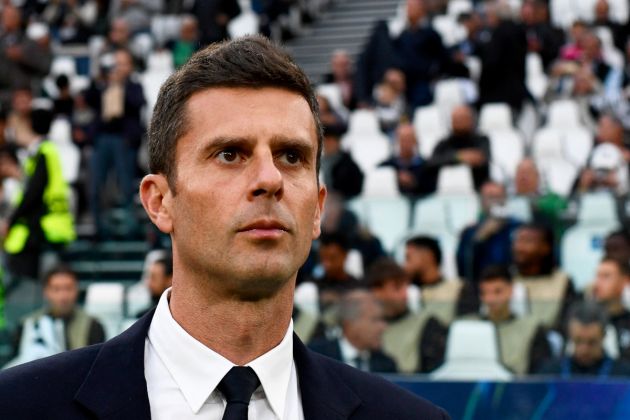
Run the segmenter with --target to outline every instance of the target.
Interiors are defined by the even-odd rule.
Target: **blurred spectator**
[[[22,28],[21,11],[8,3],[2,9],[0,19],[0,103],[6,104],[12,91],[17,88],[27,88],[38,93],[40,86],[41,79],[49,73],[52,60],[52,55],[48,41],[47,28],[40,24],[33,33],[34,39],[28,38]]]
[[[575,32],[577,37],[575,44],[566,46],[560,58],[553,66],[551,73],[553,77],[570,77],[574,74],[581,68],[585,68],[590,69],[599,82],[605,86],[612,66],[605,62],[602,52],[601,42],[595,33],[578,25]]]
[[[407,98],[411,113],[416,107],[428,104],[432,101],[431,84],[440,76],[443,65],[447,57],[447,53],[442,43],[440,35],[431,27],[424,0],[406,0],[407,23],[402,31],[391,28],[383,20],[377,23],[360,57],[357,67],[357,95],[360,106],[371,106],[373,94],[373,87],[382,80],[387,68],[399,68],[403,70],[406,76]]]
[[[323,269],[323,275],[315,280],[319,290],[320,307],[324,310],[331,307],[339,302],[342,294],[347,291],[361,286],[361,282],[348,273],[345,268],[346,261],[349,250],[349,246],[347,238],[342,234],[323,234],[319,239],[319,260]]]
[[[386,354],[394,359],[401,373],[428,373],[443,363],[448,329],[427,311],[416,313],[411,312],[408,306],[408,289],[410,282],[406,273],[393,259],[383,258],[378,260],[371,266],[367,275],[367,282],[373,294],[381,303],[387,325],[383,337],[383,348]]]
[[[588,30],[588,25],[583,21],[578,19],[573,22],[568,32],[569,37],[567,41],[560,51],[559,58],[559,62],[574,61],[579,59],[583,52],[583,48],[582,44],[583,36]]]
[[[524,158],[517,166],[515,175],[513,188],[511,192],[514,195],[527,198],[530,204],[534,221],[546,224],[554,227],[554,233],[561,234],[564,229],[561,218],[568,205],[567,199],[551,191],[547,190],[541,185],[540,178],[540,174],[534,160],[530,158]]]
[[[97,238],[102,239],[108,235],[103,222],[101,201],[104,187],[110,168],[115,167],[118,181],[120,200],[128,214],[127,221],[133,223],[132,207],[135,190],[133,182],[135,174],[137,152],[144,129],[141,119],[141,109],[146,104],[142,86],[131,77],[134,69],[131,54],[125,50],[117,50],[114,56],[115,62],[111,69],[107,69],[103,79],[94,81],[85,94],[86,100],[95,113],[94,129],[95,133],[92,166],[91,204],[97,231]]]
[[[91,56],[92,66],[91,75],[97,78],[103,77],[103,70],[111,67],[115,60],[114,56],[117,50],[128,50],[133,57],[134,65],[140,69],[145,69],[145,57],[134,53],[131,47],[132,39],[132,33],[128,23],[124,18],[118,17],[111,20],[108,25],[107,36],[103,45],[98,49],[94,51],[95,55]]]
[[[197,19],[199,23],[201,47],[209,44],[229,38],[227,30],[227,26],[230,21],[241,13],[241,9],[238,0],[195,0],[191,12]]]
[[[438,170],[447,165],[465,164],[471,168],[475,188],[478,192],[481,187],[489,178],[489,168],[491,156],[490,149],[490,143],[487,137],[476,131],[476,119],[473,109],[465,104],[454,107],[451,114],[451,134],[437,144],[429,161],[430,166]]]
[[[448,325],[454,318],[478,311],[478,302],[476,294],[470,282],[464,282],[454,279],[446,279],[441,271],[442,255],[438,242],[433,238],[426,236],[417,236],[407,240],[405,248],[405,271],[414,285],[420,289],[421,308],[423,313],[433,314],[442,322]]]
[[[599,305],[593,302],[579,302],[571,307],[568,320],[568,335],[573,354],[565,356],[558,360],[549,361],[538,373],[550,375],[560,375],[563,379],[567,379],[582,376],[590,376],[602,379],[617,376],[630,376],[630,367],[624,362],[617,360],[612,360],[606,353],[604,349],[604,339],[606,326],[608,322],[605,312]]]
[[[149,31],[151,22],[150,20],[151,14],[161,11],[161,1],[151,0],[112,0],[110,7],[110,13],[113,18],[122,18],[128,23],[130,32],[134,34],[145,31]]]
[[[77,276],[70,268],[63,266],[54,267],[45,277],[43,292],[47,305],[26,317],[16,332],[15,348],[17,353],[17,357],[12,364],[22,363],[48,356],[67,350],[72,350],[105,341],[105,333],[102,325],[94,318],[85,313],[77,304],[79,293],[79,286]]]
[[[374,94],[374,101],[381,130],[389,136],[392,137],[401,120],[406,116],[407,108],[405,95],[406,85],[406,81],[404,73],[400,70],[392,68],[387,70],[381,83],[375,87]]]
[[[457,266],[459,275],[464,279],[476,283],[483,268],[492,264],[510,265],[512,261],[511,239],[514,232],[521,223],[509,216],[505,208],[506,198],[505,186],[488,180],[481,188],[481,213],[477,223],[464,229],[460,235],[457,251]]]
[[[31,117],[31,104],[33,97],[31,90],[28,88],[20,88],[13,91],[11,101],[11,110],[7,118],[6,130],[5,130],[8,142],[24,147],[35,135],[32,130]]]
[[[546,70],[557,57],[564,40],[564,36],[562,31],[555,28],[549,23],[549,12],[547,2],[543,0],[525,0],[521,7],[521,20],[525,28],[527,39],[528,52],[540,54],[544,67]]]
[[[395,373],[397,369],[394,360],[382,352],[382,337],[386,325],[383,319],[383,311],[377,301],[368,291],[356,290],[345,294],[341,300],[339,307],[339,320],[342,332],[341,337],[333,339],[326,339],[314,341],[310,344],[310,348],[315,351],[364,371],[368,372]]]
[[[514,115],[518,115],[524,101],[528,96],[525,80],[525,60],[528,46],[526,33],[524,28],[512,20],[508,4],[495,0],[484,2],[486,14],[486,20],[487,30],[485,35],[481,37],[483,42],[479,50],[482,66],[479,86],[480,104],[496,102],[508,103],[513,110]]]
[[[339,193],[346,199],[352,198],[360,194],[362,190],[364,177],[363,173],[350,154],[341,148],[341,136],[347,128],[345,122],[330,108],[328,100],[322,96],[317,97],[320,106],[321,118],[324,129],[324,133],[323,152],[321,160],[321,175],[329,191]]]
[[[55,116],[61,116],[69,119],[73,116],[74,99],[71,93],[69,79],[65,74],[61,74],[55,79],[55,83],[58,89],[58,94],[54,101],[53,112]]]
[[[623,143],[623,127],[620,121],[611,115],[603,114],[598,121],[598,129],[596,135],[596,145],[589,156],[587,166],[578,176],[574,188],[574,192],[581,193],[600,190],[609,191],[621,195],[628,191],[628,178],[629,168],[627,163],[630,156],[630,152]]]
[[[593,26],[605,28],[609,29],[612,36],[612,39],[615,47],[621,51],[624,51],[628,33],[628,27],[612,21],[610,20],[610,8],[607,0],[597,0],[594,6],[594,17]]]
[[[354,73],[351,59],[347,51],[343,50],[335,50],[332,54],[330,64],[331,73],[324,74],[323,83],[336,85],[341,93],[343,105],[349,110],[355,110],[357,103],[354,86]]]
[[[605,257],[609,257],[630,264],[630,236],[627,230],[623,228],[612,232],[605,238],[604,245],[604,253]]]
[[[137,319],[156,307],[162,294],[171,286],[173,273],[173,264],[171,256],[169,256],[158,259],[151,264],[148,270],[147,285],[151,298],[151,306],[145,310],[136,315]]]
[[[400,125],[396,131],[397,137],[397,142],[394,155],[379,164],[380,167],[393,167],[397,172],[398,189],[403,194],[413,197],[421,197],[435,192],[437,183],[436,170],[427,163],[418,153],[418,147],[414,126],[408,123],[404,123]]]
[[[521,226],[515,231],[512,244],[513,266],[514,281],[525,286],[531,315],[537,319],[548,328],[560,328],[568,308],[575,299],[575,292],[572,283],[567,274],[562,271],[556,266],[554,256],[554,241],[552,231],[544,225],[538,224],[526,224]]]
[[[40,16],[46,23],[50,26],[53,38],[64,44],[81,43],[87,43],[89,37],[92,33],[92,28],[97,19],[98,13],[97,2],[92,0],[55,0],[48,3]]]
[[[34,134],[23,146],[27,155],[22,172],[14,165],[10,165],[9,161],[3,161],[2,176],[19,177],[23,182],[22,193],[4,229],[6,234],[4,242],[4,249],[7,254],[7,265],[14,281],[21,282],[25,280],[36,281],[39,275],[40,259],[41,253],[50,248],[65,245],[76,239],[73,217],[70,211],[69,188],[63,176],[60,157],[56,145],[46,139],[52,120],[52,103],[41,104],[34,101],[31,113],[32,130]]]
[[[200,48],[199,33],[199,29],[197,19],[191,15],[185,15],[182,19],[181,24],[179,38],[171,42],[168,46],[171,51],[172,51],[174,67],[177,69],[187,62],[190,57]]]
[[[600,112],[605,109],[608,105],[604,95],[604,86],[588,67],[580,67],[567,77],[551,77],[546,95],[544,99],[547,103],[559,99],[569,99],[573,101],[578,105],[579,119],[580,123],[592,131],[596,131],[596,119]]]
[[[597,269],[592,291],[594,299],[603,307],[608,316],[609,322],[616,330],[619,352],[622,358],[630,361],[630,312],[623,306],[623,297],[624,289],[630,285],[630,267],[627,261],[618,260],[610,257],[605,257],[600,263]]]
[[[538,371],[543,363],[551,356],[551,350],[546,337],[546,331],[541,326],[538,320],[533,317],[517,317],[512,312],[510,306],[513,289],[512,278],[506,266],[488,266],[482,272],[479,282],[479,296],[483,306],[481,311],[485,313],[482,318],[490,321],[496,326],[502,363],[515,373],[521,375]]]

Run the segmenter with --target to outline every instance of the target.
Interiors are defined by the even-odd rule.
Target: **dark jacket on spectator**
[[[369,372],[388,373],[397,373],[396,365],[393,359],[392,359],[379,350],[369,352]],[[315,340],[308,346],[311,350],[339,361],[343,361],[340,345],[338,339],[325,339],[321,340]]]
[[[407,171],[411,173],[415,180],[415,185],[411,188],[398,183],[398,189],[402,194],[416,196],[425,196],[436,191],[437,176],[437,172],[434,168],[430,167],[424,159],[418,156],[408,163],[395,156],[393,156],[377,165],[380,167],[393,167],[397,172],[402,171]]]
[[[431,157],[428,162],[429,167],[438,170],[444,166],[461,164],[457,157],[458,152],[464,149],[476,149],[481,151],[486,158],[486,163],[479,167],[471,168],[475,188],[478,192],[481,187],[489,178],[489,171],[491,155],[490,150],[490,142],[486,136],[473,133],[467,136],[458,136],[452,135],[440,141],[435,148]]]

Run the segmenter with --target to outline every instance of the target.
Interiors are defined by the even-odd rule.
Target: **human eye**
[[[292,149],[288,149],[283,151],[280,155],[281,160],[285,163],[292,166],[298,165],[304,161],[304,155],[298,150]]]
[[[235,148],[229,148],[219,151],[216,155],[216,157],[220,162],[225,163],[234,163],[238,161],[239,159],[239,151]]]

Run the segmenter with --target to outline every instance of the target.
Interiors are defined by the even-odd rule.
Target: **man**
[[[515,373],[521,375],[538,371],[544,361],[550,357],[551,351],[546,338],[546,332],[540,325],[539,321],[532,317],[517,318],[511,311],[510,306],[513,289],[512,277],[505,266],[488,266],[482,273],[479,282],[480,299],[486,312],[483,318],[489,320],[496,326],[502,363]]]
[[[512,261],[511,246],[512,234],[521,223],[508,216],[505,209],[506,195],[505,187],[501,184],[489,180],[481,187],[481,215],[477,223],[464,229],[460,235],[459,243],[456,256],[459,276],[475,283],[484,267],[493,264],[509,265]]]
[[[435,192],[437,179],[435,170],[428,167],[427,162],[418,155],[418,146],[413,125],[408,123],[403,123],[396,129],[397,139],[397,143],[396,154],[378,165],[393,167],[397,172],[398,189],[402,194],[414,197],[421,196],[425,196]]]
[[[568,320],[568,333],[570,344],[573,349],[572,355],[556,360],[549,361],[538,373],[550,375],[561,375],[562,378],[567,379],[582,376],[590,376],[602,379],[618,376],[625,377],[630,376],[630,368],[625,362],[612,360],[606,353],[603,346],[606,325],[608,321],[604,311],[596,302],[580,302],[571,307]]]
[[[0,373],[0,395],[12,397],[0,399],[0,415],[4,418],[44,418],[54,416],[70,419],[99,416],[135,419],[240,418],[248,418],[325,419],[336,418],[369,419],[431,419],[448,418],[444,412],[381,379],[376,378],[308,351],[290,330],[295,277],[319,231],[319,221],[326,192],[316,181],[321,141],[315,99],[307,77],[286,54],[261,37],[246,37],[202,50],[165,82],[156,105],[149,137],[151,173],[143,179],[139,192],[146,211],[158,228],[172,237],[173,287],[163,295],[155,312],[148,314],[126,332],[106,344]]]
[[[610,257],[630,264],[630,234],[624,229],[611,232],[605,239],[604,242],[604,253],[606,257]]]
[[[625,360],[630,360],[630,312],[623,306],[623,293],[624,289],[630,282],[630,268],[627,261],[623,261],[608,257],[604,257],[598,266],[592,292],[594,299],[603,307],[607,314],[610,324],[615,327],[620,354]]]
[[[429,161],[429,165],[436,170],[448,165],[464,164],[471,168],[475,188],[478,192],[484,183],[489,180],[490,150],[490,143],[487,137],[478,133],[475,128],[475,117],[472,108],[466,105],[459,105],[452,109],[451,118],[452,133],[437,144]]]
[[[531,315],[538,319],[547,328],[559,328],[568,308],[576,297],[573,285],[568,276],[556,266],[553,254],[554,242],[552,231],[544,225],[531,223],[520,226],[515,232],[512,243],[513,267],[514,281],[523,285],[526,289]]]
[[[25,362],[57,353],[62,351],[75,349],[102,342],[106,339],[103,326],[94,318],[85,313],[77,304],[79,293],[78,280],[75,273],[66,266],[57,266],[45,275],[43,293],[48,306],[28,315],[18,329],[15,342],[18,358],[15,362]],[[61,335],[56,334],[57,325],[61,326]]]
[[[441,271],[442,253],[438,241],[430,236],[416,236],[407,240],[405,247],[405,262],[404,269],[414,285],[420,288],[422,311],[435,315],[442,323],[449,325],[456,317],[477,312],[478,308],[478,301],[474,290],[470,282],[464,282],[452,279],[445,279]]]
[[[140,317],[152,309],[156,307],[162,294],[172,285],[173,265],[170,255],[165,257],[155,260],[149,267],[148,272],[147,282],[146,284],[151,297],[151,306],[137,315],[137,317]]]
[[[383,335],[383,351],[394,359],[400,373],[429,373],[443,363],[448,329],[428,311],[422,311],[417,314],[410,311],[408,305],[408,296],[409,278],[403,269],[394,261],[385,257],[378,260],[371,266],[367,276],[367,282],[373,294],[381,303],[387,325]]]
[[[339,307],[339,320],[342,333],[340,338],[315,340],[311,343],[310,348],[315,351],[364,371],[368,372],[397,373],[396,362],[381,351],[383,334],[385,327],[382,309],[375,298],[369,292],[362,290],[356,290],[347,293],[341,300]]]

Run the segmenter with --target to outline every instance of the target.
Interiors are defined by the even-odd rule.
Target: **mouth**
[[[237,233],[242,233],[257,239],[277,239],[290,231],[287,227],[278,221],[265,219],[266,220],[259,220],[247,225],[242,228],[238,229]]]

